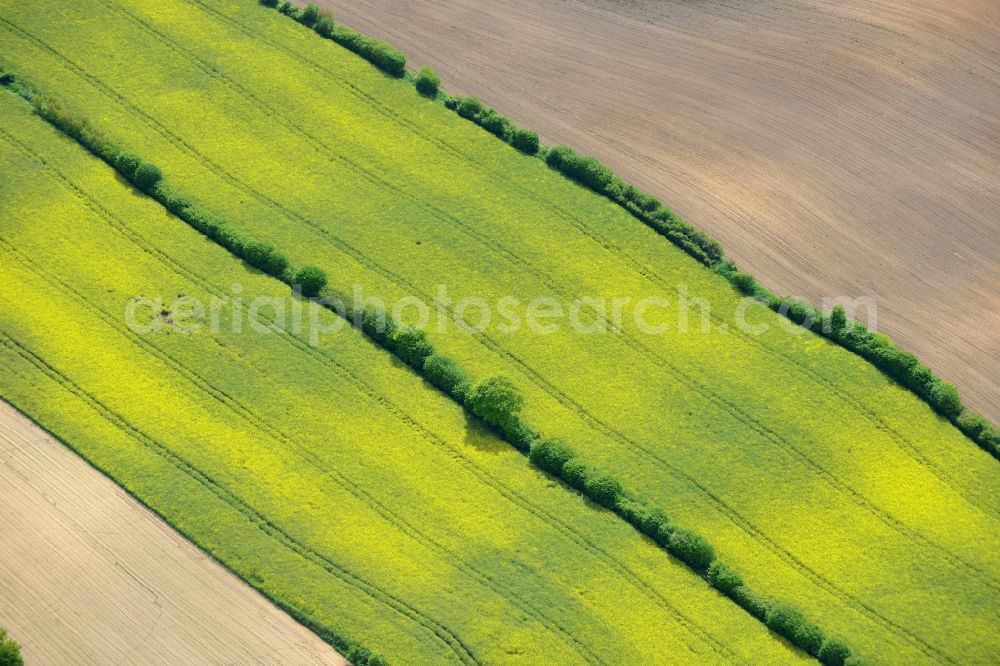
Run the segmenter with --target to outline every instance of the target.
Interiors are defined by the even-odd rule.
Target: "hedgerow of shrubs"
[[[300,10],[286,1],[279,6],[270,0],[261,0],[261,4],[267,7],[274,8],[317,32],[321,36],[334,41],[369,61],[390,75],[400,78],[404,76],[406,59],[404,55],[385,42],[363,34],[345,26],[335,23],[331,14],[311,4]]]
[[[359,323],[364,332],[422,373],[433,383],[461,401],[474,414],[499,431],[510,443],[527,452],[530,461],[600,504],[610,508],[708,580],[710,584],[780,634],[813,656],[823,655],[824,663],[862,664],[840,640],[825,640],[822,631],[789,606],[775,605],[748,587],[737,573],[717,560],[712,546],[698,534],[670,524],[664,512],[646,508],[627,495],[619,480],[605,474],[593,474],[568,446],[553,439],[540,439],[520,417],[525,399],[517,387],[503,375],[487,376],[469,387],[467,379],[455,361],[436,354],[423,332],[409,327],[399,328],[385,310],[371,307],[360,312]],[[141,168],[147,164],[156,177],[143,177],[144,190],[163,204],[179,210],[179,217],[251,264],[287,282],[311,286],[309,295],[316,295],[327,285],[323,271],[307,265],[288,278],[289,261],[279,251],[264,242],[240,238],[228,225],[167,186],[158,170],[134,155],[113,147],[79,118],[65,112],[60,105],[49,100],[36,103],[39,113],[135,183]],[[356,665],[380,666],[388,662],[364,648],[352,646],[347,657]],[[991,427],[980,418],[967,417],[960,419],[968,430],[983,433]],[[843,326],[844,334],[864,335],[855,328]],[[880,339],[868,333],[867,341]]]
[[[625,182],[594,158],[579,156],[568,146],[556,146],[547,151],[545,158],[549,166],[618,203],[701,262],[711,267],[725,266],[719,272],[744,294],[761,296],[772,309],[857,353],[922,398],[934,409],[949,419],[967,436],[996,458],[1000,460],[1000,431],[980,416],[964,408],[960,396],[954,387],[936,378],[930,370],[887,340],[882,340],[856,323],[847,322],[842,309],[834,309],[829,317],[823,317],[808,304],[778,299],[761,287],[750,274],[736,270],[730,262],[724,260],[721,246],[706,234],[683,221],[654,197]],[[405,56],[385,43],[342,26],[335,26],[332,15],[311,5],[300,11],[288,2],[279,5],[277,0],[260,0],[261,4],[279,10],[360,55],[390,74],[401,78],[405,73]],[[540,151],[537,133],[516,127],[502,115],[486,107],[475,97],[457,98],[446,96],[445,106],[484,127],[519,150],[531,155]],[[35,103],[41,115],[104,159],[109,159],[109,145],[85,123],[69,116],[51,100]],[[34,92],[9,72],[0,73],[0,85],[8,86],[31,102]],[[137,183],[130,174],[123,173],[141,189],[149,193],[159,179],[154,172],[144,171],[142,179]],[[425,67],[417,77],[417,90],[429,90],[438,76]],[[437,93],[438,80],[433,86]]]
[[[455,97],[445,97],[445,106],[455,111],[458,115],[479,125],[499,138],[526,154],[533,155],[537,153],[540,147],[537,133],[517,127],[507,118],[493,109],[485,106],[476,96]]]

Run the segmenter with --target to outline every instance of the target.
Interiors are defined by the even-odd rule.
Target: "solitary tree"
[[[519,389],[507,378],[501,375],[494,375],[485,378],[475,383],[470,390],[467,399],[470,407],[475,415],[494,426],[503,429],[514,419],[523,407],[524,399]]]

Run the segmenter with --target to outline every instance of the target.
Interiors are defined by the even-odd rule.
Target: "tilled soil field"
[[[824,297],[870,297],[878,306],[877,326],[959,388],[970,405],[1000,422],[1000,111],[1000,4],[990,1],[713,2],[574,0],[412,0],[323,1],[342,22],[387,40],[408,54],[412,65],[434,65],[450,93],[475,94],[520,124],[538,130],[547,144],[564,143],[594,155],[722,241],[729,255],[778,293],[804,296],[820,306]]]
[[[347,664],[334,650],[182,537],[109,480],[6,403],[0,401],[0,600],[0,622],[20,644],[27,664]]]

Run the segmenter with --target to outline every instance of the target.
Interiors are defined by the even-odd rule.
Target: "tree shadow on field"
[[[511,446],[503,441],[482,421],[467,411],[463,410],[466,426],[464,443],[481,451],[493,454],[499,454],[507,449]]]

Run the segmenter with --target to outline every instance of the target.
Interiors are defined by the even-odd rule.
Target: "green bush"
[[[964,409],[956,420],[956,424],[962,432],[974,439],[978,439],[984,431],[989,428],[989,424],[984,417],[968,409]]]
[[[482,103],[477,97],[471,96],[459,97],[455,111],[464,118],[471,120],[476,121],[483,112],[485,108]]]
[[[520,450],[529,452],[531,443],[539,436],[518,416],[514,416],[500,427],[501,434],[507,441]]]
[[[828,638],[823,644],[819,651],[818,656],[819,661],[827,666],[843,666],[852,653],[846,643],[836,638]]]
[[[784,300],[779,308],[779,312],[795,323],[805,328],[812,328],[816,323],[821,321],[821,317],[817,311],[807,302],[796,299],[789,298]]]
[[[397,330],[393,338],[393,347],[396,354],[405,362],[415,368],[422,369],[427,358],[433,354],[434,350],[426,335],[426,331],[410,326],[404,326]]]
[[[353,646],[347,652],[346,656],[349,662],[354,666],[388,666],[388,661],[381,657],[372,653],[370,650],[359,646]]]
[[[152,194],[156,185],[162,180],[162,174],[158,167],[148,162],[141,162],[135,170],[132,180],[137,187],[145,193]]]
[[[524,399],[519,389],[508,379],[501,375],[493,375],[476,382],[471,388],[467,397],[467,402],[473,413],[487,423],[501,429],[518,415],[524,404]]]
[[[161,180],[155,189],[154,196],[159,202],[173,214],[180,216],[185,209],[192,207],[195,204],[191,198],[176,191]]]
[[[820,627],[807,621],[800,629],[798,633],[793,638],[793,642],[814,657],[818,656],[825,639],[824,633]]]
[[[447,95],[444,99],[444,103],[445,107],[451,110],[456,111],[459,103],[459,98],[451,95]]]
[[[468,392],[470,381],[456,361],[449,357],[434,353],[426,358],[423,366],[425,375],[431,383],[448,394],[463,402]]]
[[[757,285],[755,278],[750,274],[738,271],[731,274],[730,279],[736,288],[746,295],[752,295],[755,293]]]
[[[23,666],[23,659],[20,646],[17,642],[10,638],[6,630],[0,627],[0,666]]]
[[[573,458],[565,463],[561,471],[561,476],[566,483],[577,490],[583,491],[586,489],[588,478],[588,470],[584,462],[579,458]]]
[[[292,279],[292,283],[299,286],[303,295],[310,298],[319,296],[326,286],[328,281],[326,273],[321,269],[317,267],[309,265],[305,265],[295,272]]]
[[[532,463],[544,470],[554,475],[561,475],[564,465],[575,456],[573,451],[561,441],[550,439],[539,439],[531,443],[529,457]]]
[[[245,249],[243,245],[229,229],[223,220],[195,204],[182,210],[180,216],[193,227],[213,240],[242,257]]]
[[[252,240],[243,244],[241,255],[249,264],[262,271],[277,277],[282,276],[287,269],[289,264],[288,259],[271,245],[261,241]]]
[[[945,416],[951,419],[955,419],[961,414],[963,407],[961,398],[954,386],[940,380],[933,382],[930,392],[929,400],[932,407]]]
[[[637,501],[627,497],[619,500],[616,506],[616,513],[627,522],[639,529],[642,522],[647,512],[646,507]]]
[[[476,122],[485,129],[495,135],[506,142],[512,131],[512,125],[508,119],[493,109],[486,109],[477,117]]]
[[[740,587],[744,586],[744,582],[739,573],[719,560],[714,560],[709,566],[707,572],[707,579],[710,584],[725,595],[732,596],[735,590]]]
[[[642,532],[662,546],[666,544],[669,539],[669,535],[672,530],[668,516],[661,508],[648,509],[640,521],[639,528]]]
[[[299,12],[298,8],[293,5],[289,2],[285,1],[280,6],[278,9],[279,12],[285,15],[293,18],[297,18]]]
[[[419,71],[416,77],[415,82],[416,89],[423,95],[431,97],[435,97],[439,91],[440,79],[433,69],[428,66],[424,66]]]
[[[846,311],[843,305],[837,304],[832,309],[830,315],[830,330],[827,332],[831,333],[835,336],[840,336],[847,327],[847,322]]]
[[[604,474],[587,479],[585,486],[585,492],[588,497],[599,504],[611,508],[615,507],[619,501],[624,495],[624,491],[620,482],[613,477]]]
[[[565,161],[575,154],[573,150],[567,146],[560,145],[549,148],[546,154],[545,159],[547,165],[560,171]]]
[[[384,346],[390,346],[393,338],[398,327],[391,315],[382,308],[368,307],[361,313],[360,320],[355,322],[365,333],[375,341]]]
[[[260,0],[260,4],[266,7],[271,8],[276,8],[278,5],[278,0]]]
[[[670,536],[667,546],[669,551],[679,559],[698,571],[705,571],[715,558],[714,549],[703,537],[689,530],[682,528],[674,528]]]
[[[513,128],[510,133],[509,140],[510,144],[517,149],[529,155],[536,155],[540,146],[538,134],[531,130],[520,128]]]
[[[115,158],[113,166],[129,181],[133,181],[137,169],[142,163],[141,157],[131,152],[121,150]]]
[[[309,3],[296,18],[299,22],[308,27],[313,27],[319,17],[319,9],[315,4]]]
[[[822,631],[817,627],[809,622],[797,611],[786,605],[776,605],[766,614],[766,622],[767,626],[813,656],[817,656],[822,646],[824,638]]]
[[[739,605],[752,615],[762,621],[766,621],[766,618],[771,609],[771,603],[767,598],[755,592],[748,586],[744,585],[733,590],[729,596]]]
[[[980,434],[976,441],[986,450],[1000,459],[1000,430],[988,425]]]
[[[313,27],[314,31],[321,36],[325,38],[332,38],[336,25],[332,14],[329,10],[323,9],[320,11]]]

